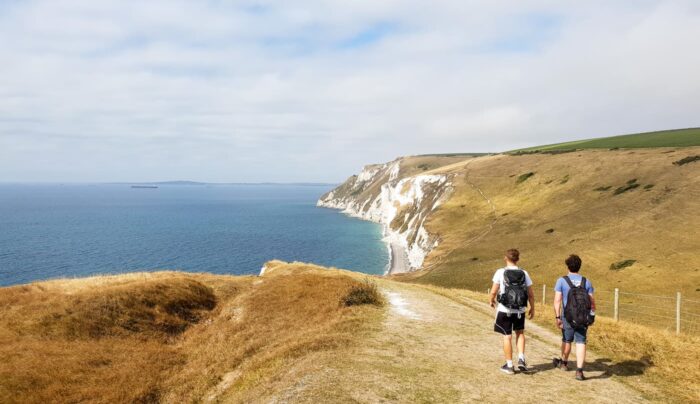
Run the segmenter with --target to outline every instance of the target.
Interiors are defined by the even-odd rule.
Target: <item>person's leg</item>
[[[577,369],[578,370],[582,370],[584,366],[585,360],[586,350],[587,332],[587,328],[583,328],[575,329],[574,340],[576,343]]]
[[[512,332],[512,323],[511,318],[504,313],[499,312],[496,317],[496,321],[494,327],[494,331],[502,335],[503,337],[503,351],[506,363],[500,370],[509,374],[514,374],[512,358],[512,340],[511,336]]]
[[[569,356],[571,351],[571,342],[562,342],[561,351],[561,357],[564,362],[568,361]]]
[[[510,334],[508,334],[503,336],[503,348],[504,354],[506,361],[511,363],[511,367],[512,365],[512,339]]]
[[[524,357],[525,349],[525,339],[524,330],[517,330],[516,332],[515,330],[516,336],[516,343],[518,351],[519,357]]]
[[[583,369],[585,361],[586,349],[586,344],[584,343],[577,343],[576,346],[576,355],[577,369]]]
[[[568,323],[564,317],[562,317],[562,333],[561,356],[561,368],[568,371],[568,361],[571,350],[571,344],[574,339],[574,330]]]

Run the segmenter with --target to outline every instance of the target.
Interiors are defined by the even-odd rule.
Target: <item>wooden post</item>
[[[676,307],[676,334],[680,334],[681,330],[681,292],[677,292]]]
[[[619,320],[619,289],[615,287],[614,294],[614,320],[617,321]]]
[[[543,285],[542,290],[543,290],[542,295],[542,301],[543,307],[546,303],[546,285]]]

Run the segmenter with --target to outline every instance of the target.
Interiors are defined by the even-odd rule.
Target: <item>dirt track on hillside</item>
[[[605,371],[604,360],[593,357],[588,362],[597,362],[596,370],[587,371],[588,381],[580,382],[574,381],[574,373],[553,369],[551,360],[558,350],[559,337],[537,326],[527,324],[527,358],[533,370],[532,374],[505,375],[497,369],[502,365],[501,337],[492,331],[493,319],[485,305],[472,301],[465,305],[418,286],[380,280],[379,284],[387,297],[387,313],[380,327],[360,346],[353,348],[351,354],[325,358],[324,363],[317,363],[317,371],[307,375],[294,386],[265,401],[280,402],[312,402],[321,397],[332,398],[334,402],[463,402],[476,401],[499,402],[607,402],[624,403],[645,401],[638,393],[617,380]]]

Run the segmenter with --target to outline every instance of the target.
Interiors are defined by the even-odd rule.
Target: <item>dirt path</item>
[[[573,373],[552,369],[551,358],[557,353],[558,337],[538,327],[528,327],[527,356],[534,370],[532,374],[505,375],[497,369],[503,362],[500,347],[501,337],[492,332],[492,317],[480,303],[471,301],[467,306],[418,286],[383,280],[378,281],[388,300],[387,313],[381,325],[360,347],[354,348],[352,352],[328,359],[329,363],[318,366],[319,371],[306,376],[302,387],[286,391],[284,398],[272,401],[299,402],[311,402],[321,396],[337,402],[463,402],[476,401],[499,402],[608,402],[623,403],[644,401],[637,392],[609,377],[602,371],[588,371],[589,380],[583,383],[574,381]]]
[[[465,166],[465,171],[464,178],[465,182],[471,186],[476,192],[478,192],[488,205],[491,210],[492,219],[487,228],[481,233],[466,242],[463,246],[470,245],[488,235],[493,229],[497,221],[496,207],[492,200],[486,196],[480,187],[470,180],[468,167],[472,160],[469,160]]]

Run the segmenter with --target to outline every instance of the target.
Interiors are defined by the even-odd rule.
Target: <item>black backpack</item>
[[[591,300],[586,288],[586,278],[583,276],[580,284],[577,288],[568,276],[564,276],[563,278],[569,286],[569,289],[567,297],[567,303],[564,309],[564,315],[568,323],[575,328],[586,327],[592,324],[592,318],[590,317],[591,305]]]
[[[503,274],[504,278],[505,289],[503,294],[499,295],[499,303],[509,309],[519,310],[527,306],[528,300],[528,296],[525,272],[520,269],[506,269]]]

